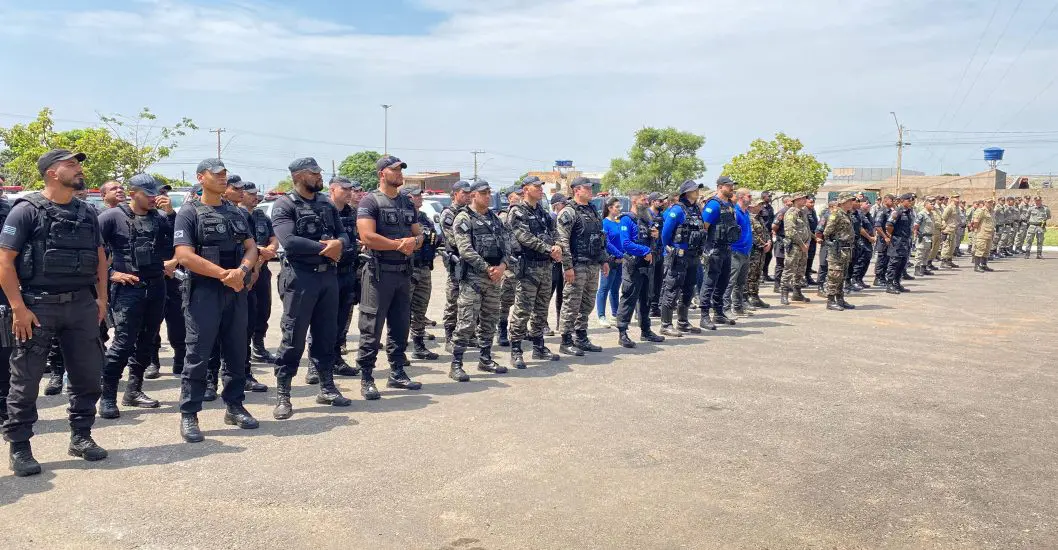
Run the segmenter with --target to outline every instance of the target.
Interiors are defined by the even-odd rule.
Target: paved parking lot
[[[161,410],[125,410],[118,421],[97,421],[96,437],[112,457],[94,465],[67,456],[63,399],[43,398],[35,446],[46,472],[33,478],[0,477],[0,548],[176,548],[180,547],[379,548],[1050,548],[1058,546],[1058,408],[1055,260],[994,261],[997,273],[979,276],[967,269],[908,284],[913,293],[895,297],[876,290],[850,297],[857,311],[826,312],[823,301],[770,310],[725,331],[627,350],[617,347],[615,331],[592,330],[606,352],[499,375],[478,375],[464,385],[446,379],[447,363],[416,361],[410,373],[426,385],[419,393],[386,390],[378,403],[359,400],[357,381],[343,378],[339,386],[357,401],[344,410],[314,404],[314,388],[295,383],[295,417],[282,423],[270,420],[274,393],[249,395],[247,407],[264,422],[256,432],[224,427],[219,401],[200,414],[208,440],[198,445],[182,444],[177,431],[178,380],[169,375],[147,383],[147,392],[164,402]],[[440,320],[441,276],[437,271],[431,317]],[[259,379],[274,386],[274,376],[258,367]]]

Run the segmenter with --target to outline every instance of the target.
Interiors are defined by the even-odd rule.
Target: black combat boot
[[[252,373],[247,373],[243,391],[248,392],[260,393],[267,392],[268,386],[260,382],[254,377]]]
[[[652,332],[650,328],[646,327],[641,329],[640,341],[656,343],[660,343],[665,341],[665,337]]]
[[[818,285],[817,288],[817,296],[824,297],[826,297],[825,282],[824,280],[820,280]]]
[[[413,337],[413,357],[426,360],[436,360],[440,356],[426,348],[424,338],[420,336]]]
[[[49,396],[57,395],[61,393],[63,389],[63,373],[61,369],[54,369],[51,373],[43,394]]]
[[[837,300],[838,304],[845,309],[850,310],[854,310],[855,306],[847,302],[845,298],[844,294],[837,294]]]
[[[821,283],[812,278],[810,274],[806,274],[805,279],[805,284],[809,286],[815,286]]]
[[[780,295],[780,305],[790,305],[789,293],[790,295],[789,289],[783,288]]]
[[[205,401],[215,401],[217,398],[217,390],[218,388],[217,375],[213,373],[209,373],[207,376],[206,387],[203,399]]]
[[[559,355],[554,353],[545,345],[543,336],[539,336],[532,339],[533,348],[532,355],[533,359],[541,360],[556,361],[560,359]]]
[[[117,382],[103,381],[101,390],[101,394],[98,413],[101,418],[108,419],[115,419],[120,417],[120,411],[117,405]]]
[[[836,295],[832,295],[827,297],[827,303],[826,310],[842,311],[845,309],[838,303]]]
[[[973,268],[974,272],[979,273],[983,272],[983,270],[981,266],[981,263],[980,258],[974,257],[973,260]]]
[[[470,378],[463,368],[463,359],[465,351],[465,347],[456,344],[452,352],[453,356],[448,377],[458,382],[466,382],[470,380]]]
[[[716,326],[713,322],[708,310],[702,309],[699,321],[698,333],[701,333],[703,329],[713,331],[718,330]]]
[[[862,282],[854,278],[851,283],[851,287],[853,291],[857,292],[861,292],[867,288]]]
[[[519,369],[524,369],[528,367],[524,361],[522,346],[522,342],[518,340],[512,342],[511,351],[511,359],[510,359],[512,368]]]
[[[40,474],[42,470],[41,465],[33,457],[30,440],[18,442],[11,442],[9,449],[9,465],[15,476],[20,477],[25,477]]]
[[[122,405],[140,408],[156,408],[160,406],[159,401],[151,398],[145,394],[142,390],[143,379],[130,374],[122,400]]]
[[[579,349],[586,352],[601,352],[602,348],[592,343],[588,337],[586,330],[577,330],[575,334],[574,345]]]
[[[276,405],[273,412],[273,417],[277,420],[282,420],[290,418],[293,414],[293,409],[290,401],[291,393],[292,377],[277,377],[277,396]]]
[[[279,358],[268,350],[265,346],[262,338],[254,338],[252,342],[251,351],[251,356],[254,361],[269,364],[275,364]]]
[[[561,341],[559,349],[560,353],[568,355],[578,356],[582,356],[585,354],[582,350],[575,346],[572,335],[568,333],[563,333],[561,337]]]
[[[421,389],[422,385],[421,383],[410,379],[402,367],[395,367],[391,366],[391,373],[387,380],[387,387],[396,389],[415,390]]]
[[[932,260],[928,261],[926,266],[926,270],[933,272],[934,272],[938,270],[936,266],[934,265]]]
[[[900,280],[915,280],[915,277],[908,273],[906,269],[906,267],[904,271],[902,277],[900,277]]]
[[[660,318],[662,325],[660,331],[662,335],[674,337],[678,338],[683,336],[681,332],[680,332],[672,326],[672,310],[663,307],[661,310],[661,314]]]
[[[896,283],[889,283],[886,289],[886,293],[890,294],[899,295],[901,292]]]
[[[104,459],[108,456],[107,451],[98,445],[93,439],[89,428],[78,428],[72,430],[68,453],[71,456],[82,458],[87,461],[96,461]]]
[[[444,337],[444,349],[449,353],[453,352],[453,339],[454,327],[450,327],[446,326],[444,329],[445,336]]]
[[[875,277],[873,281],[871,286],[878,288],[883,288],[888,286],[888,283],[884,279],[879,277]]]
[[[361,372],[361,395],[366,400],[378,400],[381,396],[375,384],[375,382],[370,371],[362,369]]]
[[[736,324],[735,320],[730,318],[725,315],[723,311],[714,311],[712,314],[712,322],[717,325],[726,325],[733,326]]]
[[[981,264],[983,272],[993,272],[994,270],[988,266],[988,259],[986,258],[982,258],[982,264]]]
[[[203,441],[205,439],[199,427],[198,417],[196,413],[182,413],[180,425],[180,435],[187,443],[195,443]]]
[[[846,292],[852,292],[854,291],[851,280],[846,280],[840,289],[841,288]]]
[[[305,379],[305,383],[310,385],[314,385],[319,384],[320,380],[318,371],[315,365],[310,365],[306,372]]]
[[[810,303],[810,299],[806,297],[801,293],[801,288],[795,287],[792,292],[789,300],[799,302],[806,303]]]
[[[700,334],[703,330],[701,328],[691,325],[689,321],[689,307],[681,305],[678,308],[678,314],[676,326],[679,332],[684,333]],[[707,317],[707,313],[706,309],[702,308],[702,315]]]
[[[479,371],[487,372],[497,374],[503,374],[509,371],[507,368],[497,363],[492,359],[491,352],[491,346],[485,346],[480,348],[479,353],[479,361],[477,367]]]
[[[754,307],[761,309],[765,309],[770,308],[770,304],[765,303],[759,296],[759,293],[754,293],[749,296],[749,303]]]
[[[510,341],[508,335],[508,319],[500,319],[498,326],[497,341],[498,345],[502,347],[506,347],[510,346]]]
[[[650,308],[649,313],[649,317],[654,318],[660,318],[661,316],[661,311],[660,307],[655,305]]]
[[[335,385],[332,371],[324,370],[320,372],[320,390],[316,398],[317,404],[324,404],[339,407],[345,407],[351,405],[352,401],[342,395]]]
[[[155,349],[149,363],[146,367],[143,377],[145,379],[156,379],[160,377],[160,364],[159,353],[157,349]]]
[[[622,347],[629,348],[635,348],[636,344],[630,339],[627,332],[627,328],[619,328],[619,343]]]
[[[227,425],[233,425],[243,429],[258,429],[259,423],[245,408],[242,404],[227,404],[226,411],[224,417],[224,423]]]

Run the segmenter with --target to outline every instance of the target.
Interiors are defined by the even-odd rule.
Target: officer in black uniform
[[[731,245],[739,241],[741,237],[741,230],[736,218],[734,201],[734,182],[729,176],[721,176],[716,181],[717,193],[706,202],[702,216],[705,233],[705,243],[703,248],[705,267],[699,300],[701,310],[700,327],[711,330],[716,330],[716,324],[734,325],[735,321],[727,317],[723,311],[723,297],[730,281],[731,271]],[[710,309],[713,315],[710,320]]]
[[[278,358],[264,346],[264,339],[268,329],[268,321],[271,313],[272,295],[272,276],[269,265],[276,261],[279,245],[271,220],[267,214],[257,206],[263,197],[255,185],[253,190],[244,189],[243,208],[249,212],[251,230],[258,248],[258,278],[249,292],[248,301],[253,303],[248,320],[249,330],[251,334],[251,356],[253,360],[273,365]]]
[[[404,371],[403,360],[410,328],[411,270],[411,256],[423,243],[422,229],[417,222],[416,211],[409,198],[398,192],[404,181],[402,170],[408,166],[398,158],[388,155],[375,162],[380,188],[361,199],[357,213],[357,229],[362,243],[369,252],[369,260],[361,270],[361,298],[359,324],[360,336],[357,363],[361,370],[361,393],[365,399],[375,400],[381,397],[374,383],[373,373],[380,345],[383,325],[388,325],[388,333],[394,345],[387,350],[391,371],[386,387],[414,390],[421,389],[421,383],[410,379]]]
[[[249,282],[244,291],[247,295],[247,338],[244,370],[246,376],[245,391],[256,392],[267,392],[267,386],[256,379],[252,371],[251,356],[252,351],[251,347],[256,321],[261,315],[261,308],[271,308],[271,295],[270,280],[261,281],[261,272],[266,266],[268,260],[274,258],[278,247],[278,241],[272,233],[270,238],[260,238],[263,234],[271,232],[270,220],[261,212],[256,218],[253,213],[258,202],[258,188],[254,182],[242,181],[240,198],[238,203],[257,246],[258,258]],[[265,313],[265,323],[267,323],[267,313]]]
[[[662,238],[665,249],[665,271],[660,304],[661,308],[662,335],[680,337],[685,333],[701,333],[701,329],[690,324],[688,314],[698,275],[698,269],[706,235],[700,209],[697,204],[699,191],[703,186],[692,180],[686,180],[678,190],[678,201],[665,211]],[[672,325],[673,309],[678,309],[678,324],[675,329]]]
[[[649,209],[649,197],[641,192],[631,193],[631,212],[625,212],[619,217],[621,246],[625,256],[625,262],[622,278],[621,294],[616,326],[619,331],[619,344],[626,348],[635,348],[635,343],[628,337],[627,329],[634,312],[638,312],[638,320],[641,333],[640,340],[651,342],[663,342],[665,338],[652,332],[650,326],[649,303],[652,290],[655,264],[661,263],[660,231],[655,225],[654,217]]]
[[[185,340],[186,336],[181,285],[188,276],[187,270],[177,264],[177,268],[171,276],[168,272],[165,279],[166,289],[166,301],[164,309],[164,318],[168,343],[173,352],[172,370],[174,375],[180,376],[183,371],[186,352]],[[161,187],[162,195],[156,198],[156,205],[165,215],[170,228],[174,227],[177,213],[167,195],[169,186],[165,185]],[[155,340],[154,356],[152,364],[157,364],[161,343],[160,335]],[[169,246],[165,249],[174,251],[164,260],[168,261],[174,260],[175,247],[170,239]],[[190,202],[197,199],[197,195],[193,192],[188,194],[187,201]],[[145,378],[152,378],[151,367],[145,374]]]
[[[854,212],[860,219],[860,229],[857,234],[854,252],[854,262],[851,268],[853,281],[860,290],[865,290],[868,286],[864,279],[871,260],[873,246],[877,238],[872,221],[868,213],[869,201],[863,193],[857,195],[857,208]]]
[[[913,195],[908,192],[899,197],[900,203],[890,214],[886,224],[886,233],[890,236],[887,249],[888,262],[887,271],[887,294],[897,294],[910,291],[900,284],[903,277],[910,249],[912,245],[912,231],[914,211],[912,207]]]
[[[11,308],[5,294],[0,291],[0,427],[7,419],[7,398],[10,388],[10,358],[15,342],[11,327],[12,318],[11,313]],[[2,227],[11,209],[11,204],[2,194],[0,189],[0,227]]]
[[[861,252],[860,242],[863,238],[861,233],[869,223],[863,215],[861,215],[859,198],[852,209],[848,214],[852,222],[854,238],[853,243],[850,260],[847,267],[844,289],[847,292],[858,292],[864,290],[865,286],[862,287],[855,274],[855,267],[860,260]]]
[[[338,312],[339,305],[337,263],[350,243],[335,206],[320,193],[323,189],[322,170],[314,158],[307,157],[293,160],[289,166],[294,190],[278,199],[273,207],[272,218],[275,232],[284,249],[283,266],[278,278],[278,288],[284,307],[282,320],[283,334],[275,370],[277,381],[277,404],[272,415],[277,419],[287,419],[294,413],[289,399],[291,384],[303,355],[308,331],[312,332],[311,355],[319,377],[320,389],[316,399],[317,403],[348,407],[352,402],[340,393],[334,383],[333,368],[337,354]]]
[[[888,287],[887,276],[889,256],[887,252],[890,238],[886,231],[886,226],[888,219],[892,212],[892,208],[896,197],[888,193],[876,207],[872,220],[876,237],[875,244],[876,259],[875,270],[875,277],[872,283],[872,287]]]
[[[338,211],[338,220],[344,229],[349,240],[336,266],[338,281],[338,323],[336,333],[334,375],[353,376],[359,375],[359,370],[346,362],[341,351],[348,337],[349,319],[352,313],[352,309],[359,301],[359,292],[360,284],[358,278],[360,244],[356,231],[356,206],[352,201],[355,195],[363,190],[361,185],[343,176],[333,176],[329,184],[329,198]],[[310,352],[310,366],[306,375],[306,384],[319,384],[318,361]],[[308,339],[310,349],[312,337]]]
[[[760,200],[765,201],[761,207],[758,215],[766,230],[770,232],[776,219],[776,213],[771,203],[773,194],[769,191],[762,191]],[[772,249],[768,249],[763,258],[763,272],[762,281],[767,282],[774,282],[773,278],[767,274],[772,258]],[[770,233],[767,239],[771,240]]]
[[[654,240],[656,248],[652,265],[653,272],[649,291],[650,317],[660,317],[660,301],[661,289],[664,277],[663,247],[661,243],[660,234],[661,228],[664,222],[665,196],[657,192],[653,192],[648,195],[649,207],[649,213],[652,220],[651,227],[659,233],[658,237]]]
[[[91,435],[100,389],[99,385],[103,356],[98,327],[107,309],[106,281],[108,268],[95,213],[74,196],[74,191],[85,188],[81,164],[86,158],[84,154],[56,148],[38,158],[38,170],[44,180],[44,189],[16,200],[0,232],[0,283],[11,307],[13,332],[16,344],[10,363],[10,389],[7,399],[8,416],[3,425],[4,438],[10,443],[10,467],[17,477],[39,474],[42,467],[33,457],[30,442],[37,417],[36,402],[51,339],[57,336],[65,358],[69,385],[69,420],[72,432],[68,454],[93,461],[105,458],[108,453],[95,443]]]
[[[160,184],[150,174],[137,174],[129,180],[131,201],[103,211],[99,218],[102,239],[113,255],[110,276],[110,312],[114,330],[114,336],[106,353],[102,376],[102,391],[99,409],[99,417],[111,419],[120,417],[116,396],[118,383],[127,364],[129,368],[129,378],[122,400],[123,407],[157,408],[160,403],[142,392],[144,373],[151,357],[164,315],[166,296],[165,275],[175,273],[176,263],[172,258],[172,229],[165,216],[158,212],[154,204],[160,190]]]
[[[247,307],[244,287],[251,277],[258,258],[257,248],[243,213],[238,207],[221,198],[227,187],[226,168],[220,159],[204,159],[197,167],[197,179],[202,188],[202,198],[184,203],[177,215],[174,227],[175,257],[189,273],[182,290],[185,316],[187,353],[185,368],[182,374],[180,409],[181,414],[180,433],[186,442],[201,442],[204,438],[197,419],[205,395],[209,360],[217,340],[224,359],[224,386],[221,396],[227,406],[223,422],[244,429],[256,429],[259,423],[243,406],[245,395],[245,368]]]
[[[817,285],[817,281],[810,276],[815,272],[812,267],[816,256],[817,244],[814,238],[809,240],[809,249],[807,253],[805,272],[805,284],[809,286]],[[815,208],[815,197],[811,195],[807,197],[804,211],[807,219],[809,231],[814,235],[818,227],[819,221]],[[818,274],[822,277],[822,271]],[[824,252],[821,257],[826,255]]]

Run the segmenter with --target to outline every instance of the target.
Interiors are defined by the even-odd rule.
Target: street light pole
[[[390,104],[382,104],[381,106],[384,110],[384,149],[384,155],[388,155],[388,109],[393,106]]]
[[[896,176],[897,182],[897,191],[899,194],[902,190],[901,182],[902,174],[902,149],[905,144],[903,138],[903,128],[900,124],[894,111],[889,113],[893,116],[898,131],[897,154],[897,172]]]

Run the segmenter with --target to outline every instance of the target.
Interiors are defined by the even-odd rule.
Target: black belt
[[[549,265],[555,263],[551,259],[539,260],[523,259],[524,264],[528,267],[540,267],[545,265]]]
[[[330,263],[313,264],[305,264],[288,261],[285,263],[293,268],[307,271],[320,272],[325,272],[334,268]]]
[[[59,293],[50,293],[45,291],[39,292],[26,291],[22,293],[23,300],[28,305],[53,304],[62,304],[69,303],[76,299],[80,293],[89,293],[89,289],[83,289],[74,291]]]
[[[356,271],[356,265],[348,265],[346,266],[337,266],[337,273],[340,275],[352,273]]]

